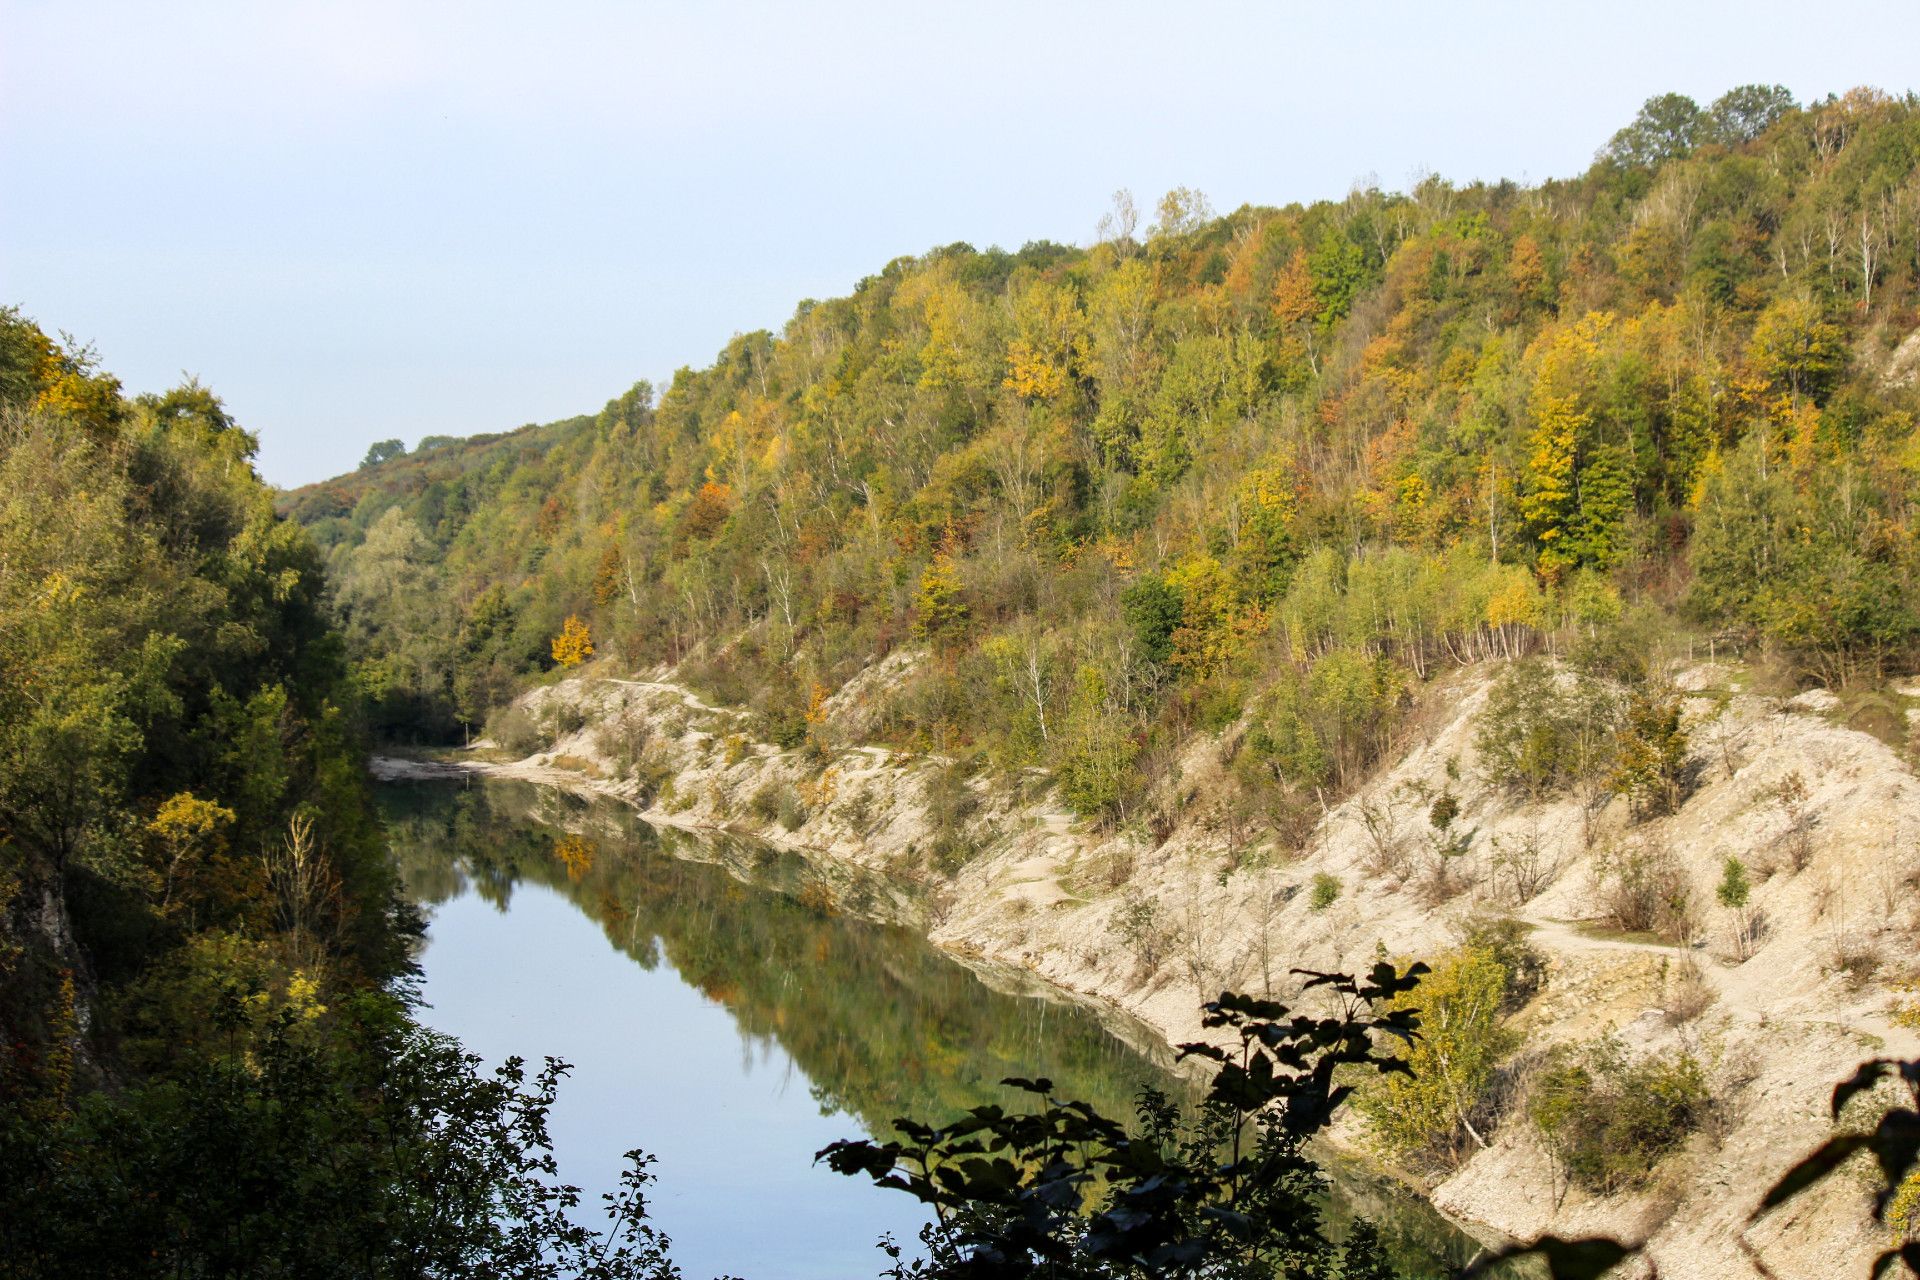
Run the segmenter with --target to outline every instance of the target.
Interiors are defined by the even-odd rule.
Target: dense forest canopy
[[[1248,779],[1285,798],[1349,782],[1377,750],[1408,690],[1449,664],[1532,649],[1581,628],[1675,614],[1719,644],[1762,643],[1791,656],[1808,680],[1856,682],[1910,656],[1919,628],[1915,511],[1920,385],[1920,103],[1864,89],[1802,107],[1779,87],[1745,86],[1703,108],[1678,94],[1652,99],[1579,177],[1530,186],[1423,179],[1405,194],[1358,188],[1341,200],[1215,216],[1197,192],[1170,192],[1147,225],[1123,193],[1093,247],[947,248],[893,261],[844,298],[803,302],[782,332],[738,335],[706,370],[681,369],[662,393],[641,382],[593,416],[462,443],[439,439],[283,499],[328,553],[360,680],[386,733],[445,738],[478,724],[526,680],[594,653],[636,666],[670,662],[709,692],[756,708],[766,738],[798,741],[809,705],[897,647],[924,643],[934,654],[893,685],[874,732],[901,745],[1051,768],[1081,811],[1114,820],[1144,813],[1180,734],[1251,713]]]

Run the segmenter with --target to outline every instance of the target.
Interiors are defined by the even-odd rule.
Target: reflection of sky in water
[[[674,1238],[674,1256],[691,1280],[732,1273],[758,1280],[786,1277],[875,1275],[883,1262],[874,1242],[885,1231],[911,1243],[922,1220],[912,1199],[812,1165],[813,1153],[834,1139],[861,1136],[859,1122],[844,1114],[822,1116],[804,1074],[776,1043],[741,1037],[729,1012],[684,983],[666,964],[648,972],[611,946],[600,928],[554,890],[523,880],[504,914],[469,891],[434,908],[424,963],[425,1022],[458,1037],[491,1065],[511,1055],[559,1057],[575,1065],[552,1115],[551,1130],[563,1177],[581,1187],[586,1206],[615,1184],[625,1149],[638,1145],[659,1158],[649,1196],[655,1224]]]
[[[941,1123],[984,1101],[1024,1107],[1028,1100],[996,1085],[1003,1075],[1051,1076],[1062,1096],[1086,1099],[1112,1118],[1130,1117],[1139,1087],[1173,1082],[1079,1006],[1001,993],[912,934],[818,907],[888,891],[858,878],[827,883],[825,868],[750,842],[695,840],[654,831],[618,807],[588,814],[577,800],[519,785],[383,788],[396,863],[417,900],[434,904],[424,963],[425,1022],[456,1035],[488,1061],[552,1054],[573,1064],[550,1125],[563,1176],[581,1187],[588,1210],[616,1183],[623,1151],[635,1145],[658,1157],[652,1213],[690,1279],[876,1275],[884,1261],[874,1244],[884,1232],[913,1247],[922,1218],[913,1199],[814,1167],[812,1153],[871,1124],[884,1139],[898,1114]],[[1353,1210],[1376,1218],[1406,1280],[1448,1275],[1472,1247],[1427,1207],[1370,1178],[1347,1176],[1328,1206],[1336,1239]],[[594,831],[574,862],[558,845],[566,827]]]

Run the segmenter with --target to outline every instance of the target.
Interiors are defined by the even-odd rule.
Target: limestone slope
[[[1908,970],[1920,935],[1920,778],[1893,747],[1834,721],[1824,693],[1783,700],[1746,692],[1739,671],[1708,665],[1683,674],[1697,783],[1676,814],[1635,824],[1622,801],[1587,807],[1572,797],[1532,804],[1483,780],[1473,740],[1497,667],[1466,669],[1430,690],[1419,730],[1363,789],[1326,812],[1300,848],[1249,846],[1230,861],[1205,814],[1223,743],[1203,736],[1188,744],[1182,775],[1192,780],[1188,816],[1166,841],[1088,831],[1056,802],[1043,775],[943,783],[944,762],[859,745],[812,755],[751,742],[737,713],[705,704],[662,672],[647,680],[588,674],[525,695],[520,706],[537,721],[564,705],[580,726],[524,760],[465,766],[623,798],[660,823],[730,828],[926,882],[924,924],[936,943],[1026,968],[1055,986],[1115,1004],[1177,1041],[1199,1037],[1198,1001],[1226,987],[1293,996],[1293,968],[1363,970],[1382,955],[1406,960],[1446,952],[1470,919],[1507,915],[1526,922],[1549,971],[1540,992],[1516,1017],[1519,1069],[1549,1047],[1615,1033],[1629,1053],[1688,1050],[1709,1067],[1716,1118],[1637,1195],[1599,1198],[1568,1187],[1522,1114],[1510,1112],[1461,1166],[1426,1183],[1437,1206],[1458,1219],[1510,1237],[1601,1232],[1648,1242],[1643,1263],[1665,1277],[1827,1276],[1864,1265],[1882,1243],[1868,1219],[1867,1181],[1845,1178],[1748,1228],[1745,1220],[1769,1183],[1832,1132],[1826,1105],[1833,1083],[1875,1054],[1920,1055],[1920,1040],[1891,1022],[1884,976]],[[1606,858],[1648,849],[1671,856],[1697,904],[1692,946],[1598,932]],[[1753,868],[1753,943],[1744,947],[1713,891],[1729,855]],[[842,689],[824,710],[840,741],[858,742],[864,700],[895,673],[879,668]],[[1429,803],[1444,790],[1459,798],[1464,851],[1443,860],[1435,853]],[[1348,1147],[1370,1149],[1362,1122],[1349,1116],[1335,1136]],[[1337,880],[1338,896],[1316,907],[1315,877]]]

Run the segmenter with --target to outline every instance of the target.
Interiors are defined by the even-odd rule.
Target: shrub
[[[1627,796],[1637,816],[1650,817],[1673,812],[1683,800],[1691,777],[1688,735],[1681,723],[1681,705],[1678,697],[1637,694],[1630,699],[1609,784],[1614,792]]]
[[[559,740],[582,729],[586,723],[585,713],[576,705],[557,697],[549,697],[541,709],[539,721],[550,742],[557,744]]]
[[[1540,893],[1560,872],[1559,858],[1537,825],[1526,830],[1493,837],[1491,864],[1496,879],[1509,889],[1515,906],[1522,906]]]
[[[1672,850],[1664,844],[1644,841],[1603,853],[1595,862],[1600,879],[1601,906],[1609,923],[1629,933],[1652,932],[1677,943],[1690,935],[1693,927],[1692,891]]]
[[[1736,956],[1743,961],[1751,955],[1754,939],[1754,921],[1750,907],[1751,883],[1745,865],[1738,857],[1730,856],[1725,861],[1723,876],[1716,888],[1716,898],[1720,905],[1732,913]]]
[[[1486,951],[1506,971],[1507,979],[1502,1008],[1504,1013],[1513,1013],[1523,1006],[1545,985],[1547,974],[1547,959],[1530,941],[1531,926],[1522,921],[1504,917],[1483,917],[1468,921],[1463,931],[1462,944],[1466,948]]]
[[[808,740],[808,729],[804,709],[796,702],[781,701],[765,707],[759,714],[759,732],[763,738],[784,750],[789,750],[803,745]]]
[[[1706,1116],[1712,1102],[1703,1067],[1688,1053],[1629,1060],[1617,1039],[1608,1037],[1579,1049],[1558,1049],[1534,1083],[1528,1109],[1530,1119],[1572,1184],[1606,1195],[1646,1185],[1660,1161],[1680,1147]]]
[[[1143,969],[1150,974],[1158,971],[1167,937],[1159,917],[1159,900],[1128,890],[1115,911],[1109,926],[1110,931],[1128,946]]]
[[[1309,902],[1311,909],[1317,912],[1330,907],[1340,896],[1342,886],[1339,878],[1324,872],[1314,875]]]
[[[1493,1119],[1488,1104],[1498,1059],[1512,1048],[1515,1038],[1502,1022],[1512,977],[1491,946],[1469,943],[1439,961],[1415,998],[1408,995],[1405,1007],[1419,1009],[1421,1034],[1407,1058],[1413,1074],[1386,1076],[1359,1094],[1359,1108],[1373,1123],[1376,1137],[1389,1151],[1404,1158],[1451,1167],[1460,1163],[1466,1141],[1485,1146],[1483,1130]]]
[[[1056,768],[1063,799],[1079,816],[1107,821],[1116,815],[1128,793],[1139,781],[1135,763],[1140,748],[1129,723],[1119,716],[1105,715],[1090,718],[1080,726],[1064,747]]]
[[[516,705],[496,710],[487,717],[485,728],[486,736],[504,751],[522,757],[533,754],[545,745],[545,739],[532,717],[522,708]]]
[[[757,789],[749,800],[748,807],[753,816],[763,824],[777,822],[791,832],[804,824],[808,816],[807,807],[793,787],[785,782],[769,781]]]
[[[1896,997],[1890,1011],[1890,1019],[1896,1025],[1912,1031],[1920,1031],[1920,977],[1908,977],[1891,980],[1888,985]]]
[[[979,807],[979,798],[967,784],[964,771],[958,764],[935,769],[922,784],[922,803],[932,837],[928,852],[932,864],[946,875],[955,873],[978,853],[980,845],[968,832],[968,823]]]
[[[1809,805],[1810,791],[1801,773],[1795,770],[1788,773],[1767,795],[1787,824],[1780,838],[1787,852],[1789,862],[1795,872],[1804,871],[1811,861],[1813,820]]]
[[[641,752],[632,767],[632,776],[638,788],[637,800],[644,807],[657,799],[664,805],[671,801],[672,782],[677,772],[664,752],[653,746],[649,746]]]
[[[616,774],[625,774],[632,770],[647,745],[650,729],[646,721],[640,717],[623,714],[599,727],[594,734],[594,745],[596,752],[611,764]]]

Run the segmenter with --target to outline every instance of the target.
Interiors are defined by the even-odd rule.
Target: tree
[[[1759,372],[1783,390],[1820,399],[1845,364],[1844,334],[1839,326],[1826,319],[1820,307],[1810,299],[1791,297],[1772,302],[1756,321],[1747,356]]]
[[[943,645],[955,641],[964,631],[970,611],[965,599],[964,587],[955,558],[948,549],[938,551],[922,573],[913,600],[914,635]]]
[[[1628,797],[1636,813],[1644,817],[1672,813],[1679,805],[1688,775],[1689,737],[1682,725],[1682,707],[1680,698],[1639,691],[1629,698],[1618,755],[1609,784],[1616,792]]]
[[[154,849],[160,911],[164,916],[176,910],[176,893],[185,899],[197,874],[225,853],[225,830],[233,824],[236,814],[230,809],[183,791],[165,800],[145,828]]]
[[[1150,662],[1164,666],[1169,662],[1174,652],[1172,636],[1180,624],[1183,606],[1180,593],[1160,576],[1147,574],[1138,578],[1122,592],[1120,601],[1123,617],[1139,644],[1143,656]]]
[[[1540,563],[1543,574],[1553,578],[1579,562],[1579,553],[1574,532],[1577,518],[1576,455],[1578,437],[1591,420],[1569,397],[1545,397],[1535,407],[1535,427],[1528,441],[1526,487],[1521,500],[1521,513],[1541,547]]]
[[[1155,238],[1190,234],[1214,218],[1212,206],[1204,193],[1185,187],[1177,187],[1166,192],[1158,203],[1155,224],[1150,230],[1150,235]]]
[[[1653,169],[1666,162],[1689,155],[1700,140],[1706,118],[1692,98],[1679,94],[1669,93],[1649,98],[1632,123],[1615,134],[1601,153],[1602,158],[1626,168]]]
[[[1752,949],[1752,920],[1749,908],[1751,886],[1745,865],[1738,857],[1728,856],[1724,867],[1723,876],[1716,889],[1716,898],[1720,905],[1733,913],[1736,955],[1742,960],[1748,959]]]
[[[1397,996],[1390,1008],[1418,1008],[1421,1034],[1408,1056],[1409,1071],[1382,1077],[1360,1095],[1360,1109],[1372,1121],[1382,1142],[1397,1153],[1453,1165],[1461,1160],[1463,1139],[1483,1149],[1488,1143],[1480,1131],[1482,1099],[1492,1081],[1496,1061],[1511,1049],[1515,1038],[1503,1025],[1503,1008],[1512,976],[1490,947],[1471,944],[1440,960],[1422,985],[1418,997]]]
[[[1366,252],[1349,238],[1330,229],[1307,257],[1312,278],[1314,295],[1319,304],[1315,319],[1324,330],[1347,316],[1368,276]]]
[[[289,1005],[250,1041],[248,1053],[191,1066],[172,1080],[89,1096],[45,1124],[13,1105],[0,1112],[0,1210],[10,1227],[0,1278],[46,1280],[99,1276],[308,1274],[444,1280],[477,1274],[526,1277],[569,1275],[605,1280],[667,1280],[676,1276],[664,1237],[645,1220],[649,1158],[634,1150],[601,1228],[575,1220],[573,1190],[558,1182],[546,1122],[567,1065],[551,1060],[531,1078],[516,1057],[489,1075],[451,1039],[409,1023],[388,998],[362,996],[323,1021]],[[244,1009],[237,994],[213,1014],[238,1043]]]
[[[553,638],[551,645],[552,658],[560,667],[570,668],[579,665],[594,654],[594,649],[589,628],[585,621],[576,615],[570,615],[565,619],[560,633]]]
[[[391,460],[406,456],[407,451],[404,442],[398,439],[390,439],[376,442],[370,446],[360,465],[361,470],[371,469]]]
[[[1717,98],[1708,108],[1702,128],[1703,140],[1729,147],[1738,146],[1756,139],[1782,117],[1798,108],[1792,92],[1783,85],[1752,85],[1736,86]]]

